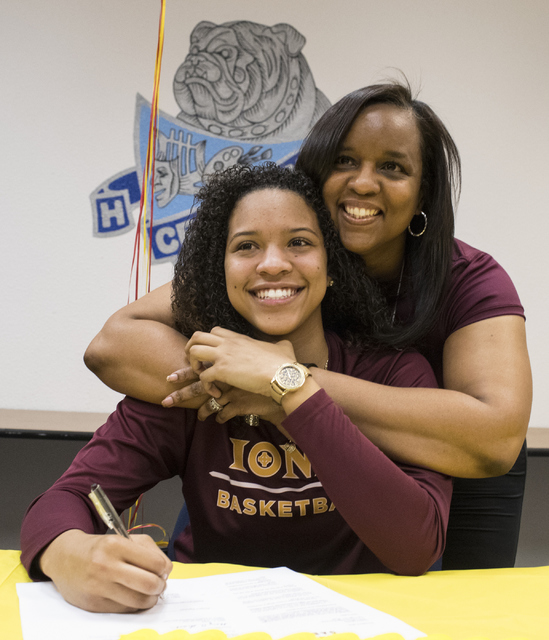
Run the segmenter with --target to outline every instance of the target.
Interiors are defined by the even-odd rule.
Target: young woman
[[[531,375],[526,345],[523,309],[510,279],[493,258],[453,238],[453,187],[459,184],[460,170],[459,155],[451,136],[431,108],[412,97],[409,88],[398,84],[373,85],[350,94],[331,107],[312,129],[302,149],[297,165],[322,188],[324,197],[346,248],[360,256],[368,275],[376,280],[386,299],[388,312],[394,321],[394,334],[388,337],[396,346],[415,345],[430,360],[442,389],[396,389],[315,368],[312,376],[370,439],[392,458],[440,470],[461,479],[456,479],[444,568],[473,568],[513,566],[518,539],[526,460],[523,446],[531,405]],[[117,312],[90,346],[85,357],[87,365],[111,388],[169,406],[196,406],[204,402],[203,389],[186,363],[184,338],[173,329],[169,284]],[[246,412],[246,398],[234,396],[228,407],[217,416],[219,421]]]
[[[359,259],[343,249],[321,197],[312,182],[300,173],[272,165],[260,167],[235,167],[212,178],[199,194],[200,207],[185,239],[173,279],[175,326],[192,337],[187,346],[188,357],[203,386],[219,398],[210,402],[214,410],[224,407],[231,392],[217,389],[225,384],[246,394],[254,415],[218,423],[212,413],[200,424],[196,410],[170,409],[127,397],[75,459],[68,471],[28,509],[22,528],[22,561],[34,579],[51,578],[67,601],[93,611],[124,611],[152,606],[164,588],[170,564],[150,541],[99,535],[105,531],[88,497],[91,484],[99,482],[119,512],[131,505],[139,495],[161,480],[180,475],[191,524],[175,543],[177,561],[241,563],[258,566],[285,566],[308,573],[392,572],[417,575],[429,569],[443,552],[452,486],[451,478],[427,469],[393,462],[366,438],[309,374],[314,367],[386,385],[435,386],[432,368],[419,353],[368,348],[364,337],[373,334],[382,311]]]

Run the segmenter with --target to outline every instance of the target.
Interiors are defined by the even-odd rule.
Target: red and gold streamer
[[[139,215],[136,232],[131,270],[128,301],[131,301],[132,279],[136,280],[135,285],[134,301],[140,297],[140,286],[144,293],[149,293],[151,284],[152,233],[154,206],[154,179],[157,136],[158,102],[161,66],[164,40],[165,0],[161,0],[161,9],[159,22],[158,39],[154,78],[154,83],[149,130],[148,144],[142,179],[142,189]],[[144,266],[145,276],[144,286],[140,279],[140,266]],[[150,204],[148,213],[146,207]]]

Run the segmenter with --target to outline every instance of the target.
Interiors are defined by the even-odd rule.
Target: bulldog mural
[[[192,30],[189,52],[174,76],[174,95],[180,110],[176,117],[159,111],[154,177],[155,208],[151,241],[154,261],[172,260],[176,257],[189,220],[195,194],[209,174],[237,163],[253,164],[269,160],[282,164],[293,164],[302,141],[311,127],[330,105],[323,93],[316,88],[311,71],[302,53],[305,37],[288,24],[278,24],[271,27],[246,21],[235,21],[218,25],[202,21]],[[150,104],[138,94],[135,117],[134,140],[136,167],[121,172],[101,184],[91,195],[95,236],[104,237],[127,232],[135,226],[130,212],[139,205],[141,189],[140,182],[147,150]]]
[[[190,52],[176,73],[174,81],[174,96],[181,110],[177,117],[183,122],[198,129],[233,140],[290,141],[303,136],[330,105],[323,93],[316,89],[310,68],[301,52],[306,41],[303,35],[287,24],[280,24],[270,27],[246,21],[236,21],[217,26],[209,22],[200,22],[192,32]]]

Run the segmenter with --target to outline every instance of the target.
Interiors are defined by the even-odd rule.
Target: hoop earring
[[[408,231],[410,235],[414,237],[418,237],[422,236],[425,232],[427,227],[428,221],[427,216],[422,210],[421,213],[416,215],[422,215],[424,220],[424,225],[422,230],[418,233],[414,233],[411,228],[411,222],[408,227]]]

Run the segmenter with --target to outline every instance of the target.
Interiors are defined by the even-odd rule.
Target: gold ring
[[[208,402],[207,404],[209,409],[216,413],[220,412],[224,407],[219,403],[217,401],[213,396]]]
[[[259,421],[260,419],[258,415],[254,414],[245,414],[244,419],[246,424],[252,427],[256,427],[259,426]]]

